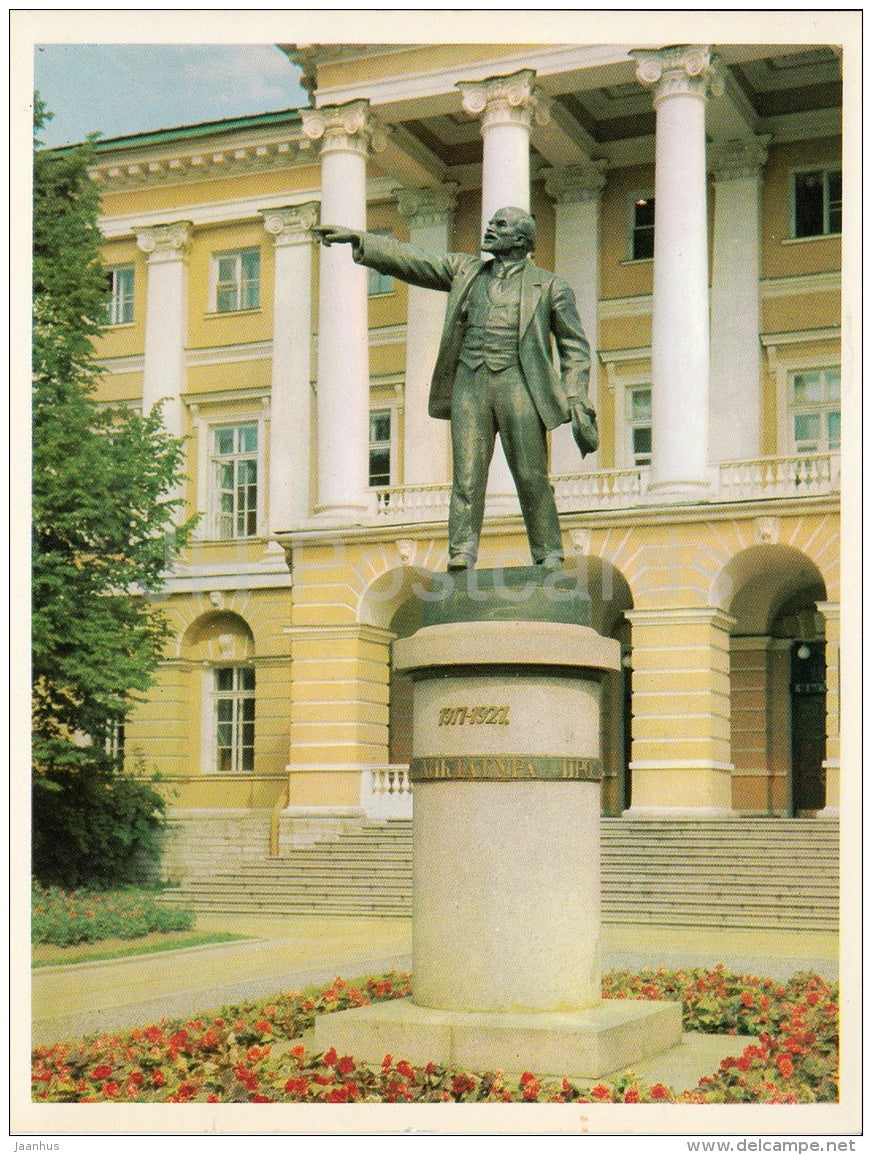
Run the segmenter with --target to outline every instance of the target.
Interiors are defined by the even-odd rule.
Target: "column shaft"
[[[515,207],[530,211],[530,127],[533,116],[547,117],[547,108],[540,92],[534,88],[535,72],[529,68],[515,73],[478,82],[463,82],[459,84],[465,112],[482,119],[483,154],[482,175],[482,230],[498,208]],[[500,441],[497,437],[488,483],[489,508],[494,510],[518,509],[513,495],[516,489]]]
[[[164,425],[173,436],[180,437],[186,433],[181,398],[185,377],[184,353],[187,337],[188,298],[187,287],[187,253],[191,238],[191,222],[175,222],[141,229],[137,233],[137,243],[148,255],[148,275],[146,299],[146,322],[143,377],[143,410],[147,413],[161,400]]]
[[[316,512],[330,520],[359,522],[368,507],[368,431],[369,389],[367,269],[355,264],[347,244],[321,248],[318,335],[318,490]],[[311,139],[321,139],[322,177],[321,222],[363,230],[366,226],[366,160],[372,133],[365,100],[351,104],[303,112],[303,131]]]
[[[680,500],[702,496],[708,488],[709,342],[708,255],[706,201],[705,96],[710,69],[708,49],[678,48],[652,52],[637,52],[637,78],[653,85],[656,116],[655,165],[655,216],[652,357],[652,444],[651,489],[662,497]]]

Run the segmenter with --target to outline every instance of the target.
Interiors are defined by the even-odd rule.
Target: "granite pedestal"
[[[600,680],[604,671],[619,668],[619,644],[596,633],[588,624],[588,601],[572,576],[533,568],[434,575],[433,598],[423,598],[421,629],[394,644],[394,666],[413,678],[413,988],[411,1000],[341,1012],[316,1019],[316,1044],[377,1063],[386,1055],[473,1069],[529,1070],[594,1078],[677,1045],[681,1037],[681,1007],[670,1002],[602,1001],[600,961]]]

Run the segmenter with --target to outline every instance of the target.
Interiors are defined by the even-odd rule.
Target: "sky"
[[[214,120],[280,110],[307,104],[307,95],[298,82],[300,72],[275,45],[163,44],[63,44],[36,44],[34,57],[35,87],[53,116],[39,137],[50,148],[84,140],[89,133],[98,132],[105,138]]]

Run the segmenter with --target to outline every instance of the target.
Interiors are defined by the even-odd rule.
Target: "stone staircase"
[[[726,821],[633,821],[605,818],[602,823],[603,923],[613,923],[821,930],[838,930],[839,866],[838,823],[829,820],[739,818]],[[362,825],[359,830],[242,867],[237,872],[192,878],[166,894],[166,901],[180,902],[198,911],[403,917],[411,914],[412,821],[396,819]]]

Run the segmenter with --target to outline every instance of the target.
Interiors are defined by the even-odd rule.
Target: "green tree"
[[[107,281],[100,257],[99,193],[87,170],[94,154],[94,141],[81,146],[52,152],[35,141],[33,252],[33,410],[32,576],[33,870],[42,881],[67,885],[125,880],[143,856],[157,853],[164,808],[162,797],[147,781],[123,774],[109,742],[149,685],[168,636],[168,625],[152,595],[158,590],[169,559],[188,542],[190,524],[175,526],[184,445],[165,432],[158,409],[144,416],[124,407],[101,407],[93,395],[98,376],[93,347],[106,313]],[[35,133],[50,115],[36,96]]]

